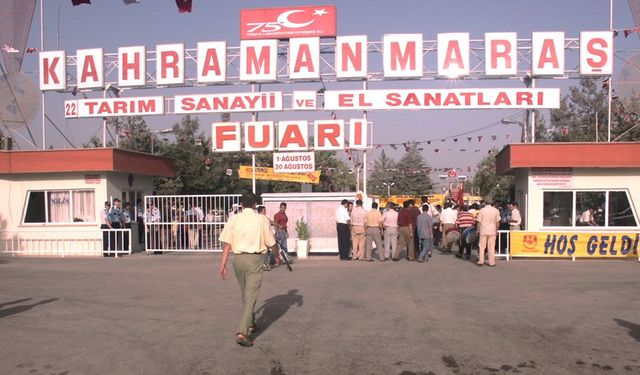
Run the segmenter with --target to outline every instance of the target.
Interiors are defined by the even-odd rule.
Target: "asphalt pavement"
[[[640,374],[640,262],[615,260],[598,261],[528,260],[499,261],[496,268],[481,267],[436,251],[428,263],[339,261],[336,256],[316,256],[295,261],[293,273],[281,267],[265,273],[261,295],[257,305],[259,330],[253,348],[240,347],[233,341],[241,306],[236,279],[221,281],[217,276],[220,254],[200,255],[174,254],[151,255],[137,254],[120,258],[0,258],[0,374],[386,374],[403,375],[466,374]]]

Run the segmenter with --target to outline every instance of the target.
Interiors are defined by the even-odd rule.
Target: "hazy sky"
[[[70,0],[46,0],[45,5],[45,50],[64,49],[70,55],[75,55],[76,49],[102,47],[106,53],[116,52],[120,46],[146,45],[148,50],[154,50],[157,43],[184,43],[186,48],[195,48],[198,41],[226,41],[228,46],[239,46],[239,15],[241,9],[301,5],[337,5],[339,36],[367,34],[369,41],[380,41],[385,33],[422,33],[425,40],[435,40],[438,32],[469,32],[471,39],[482,39],[485,32],[517,32],[519,38],[530,38],[532,31],[564,31],[566,37],[579,37],[579,31],[607,30],[609,26],[609,0],[485,0],[409,1],[405,0],[345,1],[248,1],[244,0],[228,1],[193,0],[193,13],[178,13],[174,0],[142,0],[138,5],[125,5],[119,0],[93,0],[94,4],[73,7]],[[473,169],[479,160],[487,155],[487,150],[520,140],[520,126],[499,124],[502,118],[518,116],[519,110],[463,110],[451,111],[373,111],[368,115],[374,126],[373,144],[398,143],[397,152],[389,147],[383,148],[397,160],[402,154],[402,143],[411,140],[434,140],[429,144],[424,143],[422,153],[431,168],[457,167],[467,174],[467,168]],[[47,113],[76,145],[80,145],[94,135],[102,135],[101,119],[83,119],[65,120],[63,113],[63,100],[72,98],[69,94],[47,93]],[[431,80],[422,81],[371,83],[369,88],[388,88],[523,87],[518,80]],[[635,26],[626,0],[617,0],[614,4],[614,29],[629,29]],[[262,120],[294,119],[311,121],[330,116],[326,111],[281,113],[260,114]],[[640,50],[639,34],[633,34],[626,38],[621,33],[615,40],[615,51]],[[132,90],[125,96],[165,95],[197,93],[192,87],[172,90]],[[147,122],[152,130],[167,128],[180,119],[177,115],[146,117]],[[320,82],[315,84],[262,85],[262,90],[285,91],[321,88]],[[40,47],[40,19],[38,2],[27,47]],[[576,80],[538,80],[538,87],[559,87],[565,95],[569,86],[578,84]],[[23,69],[37,82],[37,54],[26,54]],[[251,85],[205,87],[204,92],[250,92]],[[70,147],[52,127],[47,127],[47,143],[57,148]],[[219,114],[199,116],[203,131],[210,135],[210,123],[219,120]],[[326,85],[329,90],[361,88],[361,84],[338,83]],[[40,148],[42,144],[39,114],[31,127]],[[357,112],[339,112],[337,117],[346,119],[362,116]],[[375,148],[369,152],[369,161],[374,160],[382,148]],[[232,115],[232,121],[247,121],[248,115]],[[624,60],[616,58],[613,71],[618,71]],[[23,149],[31,148],[23,140],[17,139]],[[369,55],[371,61],[381,61],[382,57]],[[566,68],[575,68],[578,64],[568,61]],[[100,97],[102,92],[88,93],[89,97]],[[621,56],[629,56],[629,52],[619,52]]]

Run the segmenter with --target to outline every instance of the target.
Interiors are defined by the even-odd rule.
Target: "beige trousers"
[[[365,226],[352,226],[352,259],[364,259],[365,232]]]
[[[239,254],[234,256],[234,262],[233,264],[236,278],[239,284],[243,306],[239,325],[238,329],[238,333],[242,333],[247,338],[249,334],[249,329],[255,322],[255,306],[260,291],[263,274],[263,264],[266,258],[266,254]]]
[[[484,261],[485,248],[488,253],[488,259],[489,265],[496,265],[495,258],[495,249],[496,235],[480,235],[479,242],[479,258],[478,263],[483,265]]]
[[[407,260],[411,261],[415,260],[415,256],[414,241],[411,233],[408,226],[399,226],[398,236],[397,247],[395,252],[392,258],[399,259],[400,254],[406,245],[407,251]]]

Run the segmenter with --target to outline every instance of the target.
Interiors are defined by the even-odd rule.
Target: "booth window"
[[[95,192],[92,190],[57,190],[55,191],[28,191],[27,195],[24,219],[23,223],[48,223],[95,222]]]
[[[543,226],[552,227],[591,226],[616,227],[632,227],[637,226],[637,220],[626,191],[546,191],[543,195]]]

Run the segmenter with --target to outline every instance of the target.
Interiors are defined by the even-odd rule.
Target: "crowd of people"
[[[373,243],[376,249],[375,254],[379,262],[400,261],[402,255],[408,261],[427,262],[432,255],[433,250],[436,246],[443,252],[453,253],[453,246],[457,247],[456,257],[471,260],[472,249],[478,249],[477,265],[484,265],[486,251],[489,266],[495,266],[495,254],[498,230],[521,230],[522,221],[517,202],[485,201],[479,204],[459,205],[452,201],[446,201],[444,205],[423,203],[419,209],[413,199],[403,202],[402,207],[392,202],[388,202],[385,208],[379,208],[377,203],[373,202],[371,210],[365,211],[362,200],[356,200],[355,204],[345,199],[336,210],[335,217],[340,261],[361,261],[374,262]],[[503,251],[506,244],[506,238],[501,238],[499,242]]]

